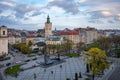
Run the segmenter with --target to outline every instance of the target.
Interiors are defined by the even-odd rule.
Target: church
[[[5,26],[1,26],[0,29],[0,56],[8,54],[8,40],[7,31],[7,27]]]
[[[52,22],[51,24],[49,14],[47,17],[47,21],[45,23],[45,38],[51,35],[52,35]]]

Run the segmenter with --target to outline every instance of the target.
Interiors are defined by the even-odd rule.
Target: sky
[[[0,0],[0,27],[1,25],[5,25],[9,28],[21,29],[29,30],[33,30],[42,29],[44,28],[47,16],[49,13],[50,19],[50,20],[52,23],[52,28],[54,31],[55,27],[57,30],[62,30],[66,28],[74,29],[75,28],[80,28],[78,27],[84,28],[88,26],[97,28],[98,29],[120,29],[120,0]]]

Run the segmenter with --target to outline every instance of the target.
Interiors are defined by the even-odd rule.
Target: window
[[[5,35],[5,31],[3,31],[3,35]]]

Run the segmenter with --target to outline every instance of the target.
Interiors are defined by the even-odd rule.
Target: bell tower
[[[0,29],[0,56],[3,55],[8,54],[8,40],[7,31],[7,27],[5,26],[1,26]]]
[[[45,23],[45,37],[50,36],[48,35],[52,35],[52,23],[50,22],[50,18],[48,14],[47,19],[47,21]]]

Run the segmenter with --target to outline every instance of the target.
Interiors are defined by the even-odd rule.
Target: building
[[[83,37],[82,43],[83,42],[86,44],[94,43],[92,42],[96,39],[98,39],[98,33],[97,29],[89,27],[85,28],[79,28],[79,33],[81,37]]]
[[[45,37],[52,35],[52,23],[50,21],[49,14],[47,17],[47,22],[45,22]]]
[[[65,29],[64,30],[60,32],[60,35],[65,39],[71,40],[74,44],[75,45],[80,42],[81,38],[80,40],[79,32],[76,30],[71,30],[67,28]]]
[[[20,35],[16,35],[11,33],[8,33],[8,43],[11,44],[21,43],[21,36]]]
[[[7,27],[5,26],[1,26],[0,29],[0,56],[6,54],[8,54],[8,40],[7,31]]]
[[[45,38],[41,37],[37,37],[36,39],[33,39],[33,44],[35,44],[39,42],[45,42]]]
[[[50,44],[55,45],[64,43],[63,42],[63,37],[59,36],[48,36],[46,39],[45,44],[46,42],[46,45]]]
[[[26,43],[28,46],[29,42],[32,42],[32,44],[34,40],[38,38],[36,37],[26,37]]]
[[[40,37],[44,37],[45,35],[45,30],[43,29],[38,29],[37,32],[37,36]]]

